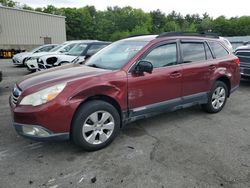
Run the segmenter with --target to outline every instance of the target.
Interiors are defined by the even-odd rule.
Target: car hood
[[[31,58],[36,58],[47,55],[60,54],[59,52],[38,52],[40,53],[35,53],[29,56]]]
[[[48,54],[50,55],[45,55],[40,58],[43,60],[45,60],[52,57],[55,57],[59,59],[59,61],[69,61],[70,62],[77,58],[77,56],[73,56],[64,54]]]
[[[237,47],[235,51],[240,50],[250,50],[250,45],[247,45],[243,46],[239,46],[238,49]]]
[[[23,53],[19,53],[13,56],[13,58],[17,58],[17,59],[29,56],[33,54],[32,52],[21,52]]]
[[[49,69],[45,71],[38,72],[24,77],[21,81],[17,82],[17,86],[23,91],[30,88],[35,86],[38,90],[52,86],[59,83],[72,81],[73,80],[91,76],[96,76],[104,73],[111,72],[111,70],[108,70],[91,67],[83,65],[75,64],[70,64],[68,65],[62,66],[55,68]]]

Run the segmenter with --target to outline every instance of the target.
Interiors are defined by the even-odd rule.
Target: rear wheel
[[[225,104],[226,104],[228,93],[228,88],[225,83],[220,81],[216,81],[210,93],[209,94],[208,99],[208,103],[202,106],[205,111],[209,113],[216,113],[222,110]]]
[[[113,141],[117,134],[120,128],[120,116],[118,112],[115,107],[105,101],[95,100],[94,101],[90,101],[80,107],[75,116],[72,127],[72,138],[75,144],[79,145],[84,149],[88,151],[93,151],[101,149],[107,146]]]

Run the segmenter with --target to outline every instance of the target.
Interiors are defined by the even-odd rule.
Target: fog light
[[[50,133],[43,129],[39,127],[29,126],[22,126],[22,132],[26,135],[34,136],[43,137],[47,137],[51,134]]]

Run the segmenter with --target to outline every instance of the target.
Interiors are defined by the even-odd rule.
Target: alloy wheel
[[[114,118],[109,112],[105,111],[96,111],[88,116],[85,121],[82,128],[82,133],[84,138],[88,143],[96,145],[99,144],[101,144],[108,140],[109,138],[112,134],[114,130],[115,123]]]

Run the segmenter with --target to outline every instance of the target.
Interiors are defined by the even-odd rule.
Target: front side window
[[[209,44],[216,58],[221,58],[227,56],[229,54],[227,50],[218,42],[210,41]]]
[[[204,43],[202,42],[182,42],[181,45],[183,61],[183,63],[188,63],[193,62],[202,61],[206,60],[206,56],[204,47]]]
[[[155,48],[142,59],[148,61],[152,63],[154,68],[164,67],[174,65],[177,63],[177,47],[176,43],[172,43],[170,44],[166,44]]]

